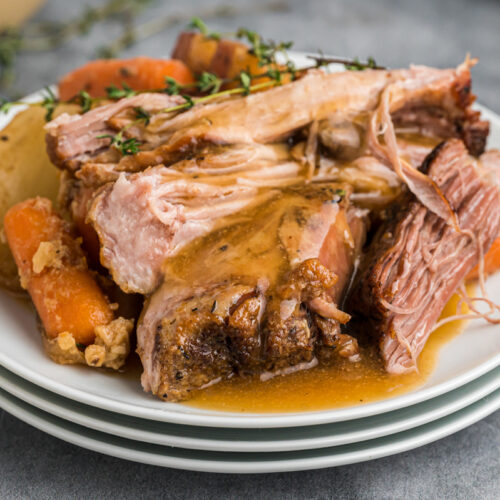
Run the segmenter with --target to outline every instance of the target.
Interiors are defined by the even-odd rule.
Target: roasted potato
[[[45,110],[40,107],[31,107],[21,112],[0,132],[0,281],[0,285],[14,291],[21,291],[17,269],[4,236],[3,227],[4,215],[11,206],[30,197],[43,196],[55,201],[57,195],[59,183],[59,172],[51,163],[47,155],[45,145]],[[74,106],[66,106],[64,111],[75,112],[78,108]]]
[[[265,75],[271,68],[267,66],[260,67],[257,57],[250,52],[248,45],[238,41],[227,39],[213,39],[200,33],[184,32],[179,35],[175,48],[172,53],[172,58],[182,60],[192,72],[196,75],[206,72],[212,73],[223,79],[236,79],[242,71],[247,71],[252,75]],[[269,80],[269,77],[262,76],[255,80],[251,83],[262,83]],[[231,88],[239,85],[238,81],[225,84],[224,88]],[[290,75],[283,75],[283,83],[290,81]],[[275,69],[284,70],[284,66]]]

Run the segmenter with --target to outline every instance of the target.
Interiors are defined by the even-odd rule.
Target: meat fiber
[[[380,349],[387,371],[391,373],[402,373],[416,369],[418,357],[444,306],[469,272],[477,263],[481,254],[486,252],[500,232],[500,193],[496,178],[490,175],[495,156],[487,153],[488,168],[484,168],[481,162],[469,156],[463,143],[457,140],[450,140],[437,147],[424,163],[422,169],[438,185],[457,215],[460,232],[448,225],[411,196],[393,209],[388,221],[380,230],[371,245],[350,300],[351,311],[368,319],[371,325],[371,331],[376,332],[380,340]]]
[[[408,69],[391,71],[373,70],[327,74],[319,70],[312,70],[297,81],[259,93],[197,105],[183,113],[169,113],[164,110],[183,102],[182,97],[146,93],[95,109],[81,116],[62,115],[47,125],[47,140],[49,153],[55,164],[66,168],[77,169],[88,160],[100,155],[104,162],[119,162],[119,170],[136,171],[162,163],[167,165],[177,161],[189,151],[197,150],[206,143],[229,144],[269,143],[280,140],[315,121],[326,119],[332,114],[341,114],[345,121],[376,110],[381,94],[389,87],[398,89],[390,109],[399,126],[418,128],[448,137],[462,137],[474,155],[482,152],[488,132],[488,124],[480,120],[479,113],[471,110],[470,77],[469,64],[464,64],[455,69],[441,70],[419,66]],[[149,125],[135,125],[127,131],[127,136],[134,136],[142,142],[141,153],[118,160],[115,154],[103,155],[110,139],[95,139],[100,135],[115,132],[134,121],[134,116],[129,116],[124,112],[140,105],[152,114]]]
[[[264,379],[315,365],[319,358],[329,358],[339,355],[356,359],[357,345],[355,340],[340,332],[340,324],[349,320],[349,316],[338,308],[353,270],[364,233],[364,212],[349,208],[346,200],[342,201],[345,185],[323,184],[318,186],[284,188],[267,203],[242,212],[248,214],[248,220],[218,230],[203,238],[199,238],[175,256],[166,260],[163,267],[164,282],[146,304],[138,329],[138,349],[144,368],[142,382],[145,389],[169,401],[188,398],[191,392],[234,375],[260,374]]]

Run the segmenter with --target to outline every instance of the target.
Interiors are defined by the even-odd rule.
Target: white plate
[[[224,429],[188,426],[146,420],[104,411],[72,401],[40,388],[0,367],[0,388],[35,407],[74,423],[99,431],[128,439],[160,445],[211,451],[252,452],[273,452],[323,448],[353,443],[377,438],[407,430],[441,418],[466,407],[500,388],[500,366],[479,378],[453,391],[419,404],[391,412],[356,420],[305,427],[276,429]]]
[[[356,419],[391,411],[421,402],[445,393],[471,381],[500,365],[500,327],[473,322],[464,333],[455,338],[443,349],[436,370],[422,387],[407,394],[378,402],[346,408],[312,412],[273,414],[248,414],[213,411],[192,408],[182,404],[168,403],[156,400],[142,391],[139,380],[80,367],[69,367],[55,364],[44,354],[35,324],[35,316],[6,292],[0,290],[0,365],[22,377],[46,389],[76,401],[110,411],[152,420],[199,426],[252,428],[305,426]],[[491,121],[491,131],[489,147],[500,147],[500,117],[488,110],[481,108],[485,117]],[[492,297],[500,297],[500,273],[489,280],[488,286]],[[293,54],[298,64],[304,64],[304,54]],[[10,115],[0,121],[1,127],[16,113],[14,108]]]
[[[91,406],[136,417],[188,425],[251,428],[303,426],[357,419],[409,406],[448,392],[473,380],[500,365],[500,327],[474,322],[463,333],[452,340],[442,351],[435,371],[423,387],[407,394],[378,402],[346,408],[312,412],[269,414],[252,414],[221,412],[192,408],[181,404],[160,402],[142,391],[139,379],[132,378],[79,366],[67,366],[54,364],[44,353],[36,326],[35,316],[27,307],[4,292],[0,292],[0,365],[35,384],[63,396]],[[500,274],[488,281],[492,296],[500,297]]]
[[[407,431],[373,440],[330,448],[274,453],[244,453],[216,452],[175,448],[133,441],[98,432],[72,423],[35,408],[0,389],[0,406],[13,415],[31,425],[58,438],[97,452],[129,460],[154,465],[182,469],[211,472],[230,473],[266,473],[314,469],[337,466],[370,460],[410,450],[452,434],[476,422],[500,408],[500,390],[497,391],[460,411],[443,418]]]

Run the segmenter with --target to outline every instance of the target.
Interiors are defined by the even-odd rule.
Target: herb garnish
[[[160,92],[183,97],[184,103],[162,110],[166,113],[185,111],[199,103],[203,103],[217,98],[241,94],[245,96],[255,91],[270,87],[282,85],[285,81],[283,76],[288,76],[290,80],[296,79],[298,73],[309,69],[322,67],[332,63],[342,63],[347,70],[359,71],[365,69],[384,69],[370,57],[365,64],[356,59],[330,58],[319,56],[309,56],[315,61],[314,65],[298,70],[292,61],[288,59],[287,50],[292,47],[292,42],[277,42],[264,40],[257,32],[242,28],[232,35],[249,42],[250,46],[249,52],[257,58],[258,66],[263,68],[262,73],[252,74],[249,69],[241,71],[235,78],[221,78],[212,73],[204,72],[198,75],[194,83],[181,84],[171,77],[165,77],[165,88],[142,91],[135,91],[124,82],[120,88],[113,84],[106,88],[107,99],[116,100],[129,97],[145,92]],[[124,132],[135,124],[149,125],[151,117],[150,113],[140,107],[135,107],[135,121],[127,125],[114,135],[110,134],[101,135],[97,138],[106,138],[110,140],[110,145],[116,149],[123,155],[132,155],[138,153],[141,142],[133,137],[125,138]],[[7,113],[14,104],[39,105],[46,109],[46,121],[51,120],[55,109],[59,101],[50,88],[46,87],[43,100],[36,103],[26,103],[0,99],[0,113]],[[103,98],[93,98],[85,91],[81,91],[69,101],[80,105],[82,113],[89,112],[94,102],[99,102]],[[190,27],[211,38],[220,39],[222,34],[211,32],[201,19],[196,17],[191,20]],[[287,59],[284,64],[278,63],[277,56],[280,52]],[[193,97],[187,93],[194,90],[206,95],[199,97]],[[237,87],[220,90],[229,84],[237,84]],[[252,83],[265,77],[266,81],[259,83]]]
[[[110,139],[110,145],[119,151],[123,155],[132,155],[138,153],[141,143],[138,139],[131,137],[133,138],[124,139],[124,133],[125,129],[121,129],[118,133],[114,135],[110,134],[104,134],[96,137],[99,139],[103,139],[106,138]]]
[[[44,89],[46,93],[40,105],[46,110],[45,121],[51,121],[56,107],[59,102],[52,90],[47,85]]]
[[[209,30],[205,22],[201,18],[197,17],[193,17],[188,25],[188,28],[197,30],[206,37],[218,40],[222,37],[219,33],[209,31]]]
[[[373,57],[368,57],[367,62],[361,62],[357,57],[353,59],[349,59],[337,57],[312,56],[308,56],[309,59],[316,61],[317,66],[327,66],[325,65],[336,63],[344,65],[345,69],[351,71],[361,71],[367,69],[375,69],[379,70],[386,69],[386,67],[378,65]]]
[[[137,93],[130,87],[126,83],[122,83],[122,89],[113,84],[105,88],[106,93],[108,98],[115,100],[133,96]]]
[[[135,116],[137,121],[140,122],[144,123],[145,126],[149,125],[151,117],[151,114],[141,107],[136,107],[134,108]]]
[[[75,98],[75,103],[80,105],[82,114],[87,112],[91,109],[92,105],[92,99],[88,92],[81,90]]]

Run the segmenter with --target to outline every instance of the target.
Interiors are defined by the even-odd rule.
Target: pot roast
[[[60,200],[76,222],[90,255],[125,293],[139,293],[147,298],[137,326],[137,349],[143,365],[142,387],[166,401],[184,400],[198,390],[234,376],[258,376],[264,380],[345,358],[356,364],[360,359],[356,331],[346,329],[352,313],[366,322],[380,344],[380,352],[388,372],[401,373],[417,368],[417,359],[443,307],[500,232],[500,199],[495,170],[500,168],[499,154],[484,152],[489,126],[471,106],[475,98],[470,92],[470,60],[455,69],[436,69],[419,66],[401,70],[371,70],[330,74],[311,69],[295,81],[260,93],[220,99],[181,112],[168,110],[185,102],[182,97],[148,92],[100,106],[81,116],[61,115],[46,126],[49,156],[63,171]],[[141,142],[138,154],[121,156],[108,137],[119,131]],[[139,107],[151,116],[146,123],[138,123],[133,112]]]

